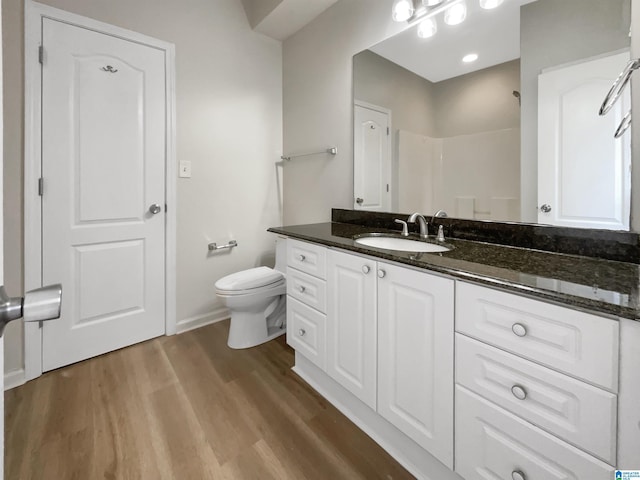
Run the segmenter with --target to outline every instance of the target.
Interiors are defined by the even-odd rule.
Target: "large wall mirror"
[[[417,24],[353,57],[354,127],[354,209],[430,214],[443,208],[451,217],[550,224],[586,228],[629,230],[631,179],[631,131],[615,140],[614,132],[631,106],[628,90],[605,117],[597,114],[604,97],[630,57],[630,0],[508,0],[493,10],[480,9],[477,0],[466,0],[468,11],[464,24],[449,26],[437,15],[438,30],[431,38],[419,38]],[[478,55],[474,62],[462,61],[469,54]]]

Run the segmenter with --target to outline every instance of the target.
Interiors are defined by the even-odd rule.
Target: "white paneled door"
[[[43,372],[164,334],[165,328],[164,234],[165,230],[165,58],[162,50],[43,17],[42,29],[43,55],[42,84],[42,284],[62,283],[66,287],[61,320],[43,325]]]
[[[544,72],[539,77],[538,110],[538,222],[568,227],[593,228],[620,230],[629,228],[631,180],[631,149],[630,132],[618,139],[613,134],[630,107],[629,89],[606,116],[599,116],[598,111],[608,90],[629,59],[629,52],[614,54]]]
[[[354,110],[354,209],[373,211],[388,211],[391,206],[390,194],[391,173],[390,134],[390,114],[372,106],[355,105]]]

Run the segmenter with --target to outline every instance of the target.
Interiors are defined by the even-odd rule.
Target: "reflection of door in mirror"
[[[538,110],[538,222],[570,227],[580,227],[619,230],[629,229],[631,145],[629,133],[616,140],[613,133],[630,107],[630,96],[628,90],[605,117],[598,116],[598,109],[602,100],[619,73],[629,60],[629,52],[625,51],[603,56],[578,63],[554,68],[539,75]]]
[[[354,209],[358,210],[379,211],[388,211],[390,207],[391,160],[389,135],[390,131],[390,110],[363,102],[356,102],[354,108]]]

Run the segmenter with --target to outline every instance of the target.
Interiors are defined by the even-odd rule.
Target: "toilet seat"
[[[285,281],[284,275],[280,272],[267,267],[257,267],[232,274],[219,279],[215,284],[216,291],[219,295],[228,296],[255,294],[284,285]]]

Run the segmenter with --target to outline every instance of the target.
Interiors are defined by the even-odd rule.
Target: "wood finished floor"
[[[176,336],[159,338],[48,373],[37,379],[5,393],[5,478],[61,480],[120,479],[265,479],[406,479],[414,478],[374,442],[292,372],[293,352],[285,343],[284,337],[252,349],[235,351],[226,346],[228,322],[222,322]]]

